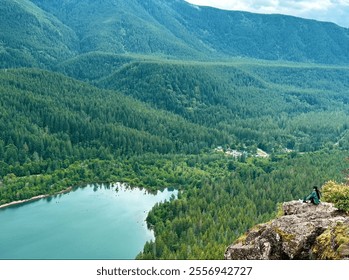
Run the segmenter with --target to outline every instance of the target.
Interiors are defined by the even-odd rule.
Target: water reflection
[[[155,204],[176,197],[177,191],[172,192],[167,189],[156,192],[156,196],[142,189],[132,188],[126,184],[112,184],[88,185],[72,189],[71,192],[49,197],[21,205],[12,206],[4,211],[0,211],[0,219],[2,226],[0,233],[0,259],[133,259],[143,248],[145,242],[154,238],[152,231],[148,230],[145,221],[147,214]]]

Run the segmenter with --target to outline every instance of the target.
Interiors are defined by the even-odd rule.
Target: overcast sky
[[[186,1],[196,5],[211,6],[228,10],[236,10],[260,13],[274,13],[291,15],[300,17],[333,22],[341,26],[349,28],[349,0],[186,0]]]

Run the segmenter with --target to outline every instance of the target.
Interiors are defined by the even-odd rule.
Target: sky
[[[271,14],[273,13],[290,15],[299,17],[333,22],[344,27],[349,28],[349,0],[186,0],[187,2],[198,5],[205,6],[210,6],[222,9],[231,10],[247,11],[257,13]]]

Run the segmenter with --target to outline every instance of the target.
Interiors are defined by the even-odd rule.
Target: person
[[[312,203],[316,205],[318,205],[320,202],[321,194],[317,186],[314,186],[313,189],[312,193],[304,198],[303,201],[304,202],[310,201]]]

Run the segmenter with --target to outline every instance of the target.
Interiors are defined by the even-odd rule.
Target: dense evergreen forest
[[[0,69],[0,167],[0,204],[44,194],[54,194],[69,187],[91,182],[124,182],[153,191],[167,187],[180,189],[179,198],[155,206],[147,219],[148,225],[155,230],[156,240],[147,244],[138,259],[221,259],[226,246],[251,226],[269,219],[275,215],[277,203],[302,197],[312,184],[321,185],[330,180],[342,181],[344,177],[341,171],[347,169],[347,101],[345,96],[347,68],[306,65],[300,66],[247,61],[230,63],[199,63],[187,61],[163,61],[153,58],[139,60],[135,57],[110,57],[112,73],[105,78],[87,79],[89,74],[70,70],[87,63],[86,58],[65,64],[64,74],[81,73],[83,82],[58,73],[36,69]],[[256,157],[258,147],[269,153],[269,158]],[[235,157],[224,152],[234,149],[242,153]],[[298,73],[303,82],[287,78]],[[91,60],[98,66],[99,55]]]
[[[201,12],[183,1],[135,0],[82,1],[1,0],[0,13],[4,16],[0,26],[0,205],[45,194],[52,194],[87,183],[105,183],[122,182],[154,192],[166,187],[179,189],[178,198],[156,205],[147,217],[148,226],[155,231],[156,240],[146,244],[138,259],[222,259],[226,246],[254,224],[266,221],[275,216],[278,203],[303,197],[314,185],[321,185],[330,180],[345,182],[349,142],[349,67],[344,53],[347,30],[333,25],[280,16],[271,17],[202,8]],[[313,34],[307,48],[284,49],[284,54],[275,54],[274,41],[256,50],[249,42],[254,38],[245,38],[235,30],[227,32],[227,38],[240,38],[234,46],[223,40],[218,32],[234,22],[244,30],[251,30],[242,24],[241,17],[257,23],[266,23],[257,33],[266,34],[269,27],[281,40],[277,25],[293,22],[291,34],[301,33],[295,45],[301,45],[309,33],[302,33],[299,26],[308,26],[308,31]],[[311,45],[329,36],[333,49],[321,43],[316,52],[310,51]],[[216,25],[206,25],[206,18],[216,19]]]

